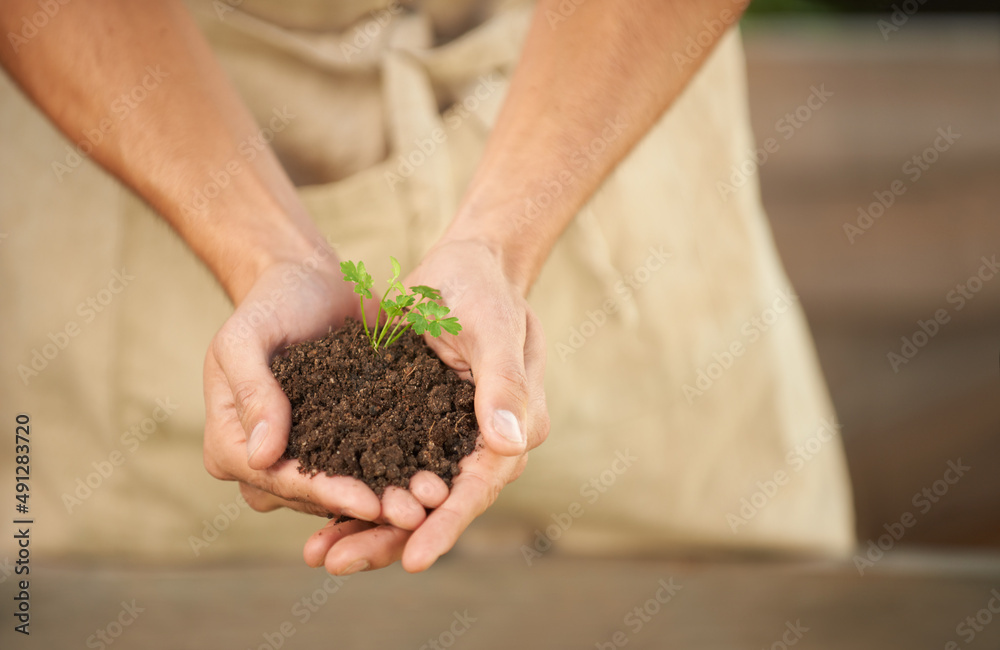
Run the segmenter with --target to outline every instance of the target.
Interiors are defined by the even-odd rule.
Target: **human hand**
[[[517,478],[525,467],[528,451],[542,443],[548,434],[549,424],[543,386],[545,347],[541,325],[519,290],[507,279],[496,256],[483,245],[469,241],[451,241],[437,244],[404,283],[407,287],[422,284],[439,288],[445,302],[464,327],[459,336],[424,337],[443,362],[476,383],[475,406],[481,436],[477,450],[460,462],[460,471],[450,491],[439,477],[424,471],[411,479],[409,492],[401,490],[383,497],[383,520],[392,521],[388,514],[399,509],[399,500],[409,497],[434,510],[411,531],[390,523],[380,525],[359,521],[329,524],[308,539],[303,552],[309,566],[325,566],[329,572],[340,575],[386,566],[400,559],[407,572],[424,571],[453,546],[466,527],[493,503],[504,486]]]
[[[265,512],[282,506],[322,516],[333,513],[369,520],[379,519],[382,507],[376,495],[362,482],[349,477],[309,476],[299,473],[298,462],[281,458],[286,446],[291,422],[289,402],[269,368],[273,354],[291,343],[323,337],[330,327],[339,327],[347,316],[359,317],[358,303],[341,278],[335,255],[324,243],[299,260],[272,264],[250,283],[250,288],[211,343],[204,363],[204,388],[206,408],[204,459],[208,472],[220,480],[239,480],[241,493],[252,508]]]

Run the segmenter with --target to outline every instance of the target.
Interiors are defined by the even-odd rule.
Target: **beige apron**
[[[734,29],[724,39],[684,94],[602,186],[558,243],[529,299],[545,325],[549,357],[547,382],[553,433],[483,520],[523,531],[528,549],[600,552],[756,549],[844,553],[853,543],[853,517],[848,479],[836,424],[799,305],[779,264],[756,189],[756,179],[725,197],[715,187],[752,149],[740,39]],[[87,160],[59,174],[52,161],[67,164],[69,146],[4,78],[1,88],[0,265],[3,419],[12,430],[16,411],[33,418],[32,511],[39,521],[33,548],[51,553],[137,556],[149,559],[218,558],[265,552],[291,557],[320,521],[293,513],[253,514],[238,500],[235,484],[215,481],[203,470],[201,365],[208,342],[232,309],[212,279],[164,222]],[[530,6],[477,13],[472,4],[431,2],[421,10],[379,3],[285,2],[198,2],[197,14],[225,66],[293,177],[317,223],[343,257],[379,264],[391,253],[410,269],[452,217],[498,112],[530,18]],[[460,37],[435,46],[433,31],[462,31],[470,22],[479,22]],[[581,166],[602,147],[596,140],[578,159]],[[11,458],[3,453],[3,476],[12,476]]]

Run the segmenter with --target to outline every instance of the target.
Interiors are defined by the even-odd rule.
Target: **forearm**
[[[259,129],[226,77],[186,9],[179,1],[102,0],[97,2],[60,4],[59,12],[28,41],[0,49],[0,62],[26,93],[74,143],[86,143],[81,149],[96,161],[131,187],[168,221],[206,263],[235,301],[239,301],[261,269],[276,260],[300,256],[318,236],[270,148],[258,140]],[[5,33],[20,33],[23,17],[39,11],[35,0],[5,0],[0,7],[0,29]],[[225,188],[214,180],[228,176]]]
[[[539,0],[519,64],[513,76],[508,95],[475,176],[445,238],[481,240],[501,256],[507,276],[525,292],[532,285],[557,238],[620,160],[631,150],[684,88],[712,48],[704,48],[700,57],[679,64],[672,55],[682,52],[689,36],[705,38],[711,34],[704,21],[736,22],[746,3],[729,0],[637,0],[583,3],[563,22],[551,26],[550,17],[559,13],[559,0]]]

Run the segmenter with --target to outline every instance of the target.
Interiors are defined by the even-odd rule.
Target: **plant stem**
[[[378,350],[379,343],[381,339],[378,335],[380,318],[379,315],[382,303],[385,301],[389,293],[392,289],[392,282],[386,290],[381,299],[378,303],[376,315],[376,321],[374,329],[374,332],[370,338],[371,338],[374,349]],[[386,327],[388,327],[390,319],[389,319],[387,311],[387,321],[383,327],[383,336]]]
[[[389,319],[387,311],[387,321],[385,325],[382,329],[382,331],[377,340],[376,347],[378,346],[385,337],[391,324],[395,319]],[[390,343],[386,343],[387,347]]]
[[[359,294],[359,300],[361,308],[362,316],[362,321],[364,328],[366,336],[371,339],[367,325],[365,314],[364,304],[364,300],[363,296]]]
[[[390,345],[399,338],[412,323],[408,323],[401,315],[399,322],[389,335],[389,340],[386,344],[386,346]],[[426,300],[422,296],[419,301],[410,306],[407,310],[408,311],[415,309],[420,304]],[[399,329],[404,326],[406,325],[403,330],[396,334]]]
[[[412,323],[407,322],[401,329],[397,325],[398,335],[394,329],[394,331],[389,340],[386,344],[386,348],[391,345],[403,335],[406,331],[412,327]]]

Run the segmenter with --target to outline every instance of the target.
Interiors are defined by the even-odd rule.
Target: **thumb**
[[[495,453],[505,456],[519,456],[527,451],[527,408],[529,396],[529,387],[524,360],[524,326],[517,329],[508,329],[504,332],[495,332],[479,339],[489,346],[472,369],[476,385],[475,400],[475,410],[485,443]]]
[[[221,332],[214,345],[216,357],[232,391],[236,412],[246,435],[248,463],[251,468],[261,470],[270,467],[281,457],[287,445],[291,418],[291,409],[289,401],[271,371],[269,363],[271,350],[258,334],[244,331],[245,336],[227,336]]]

